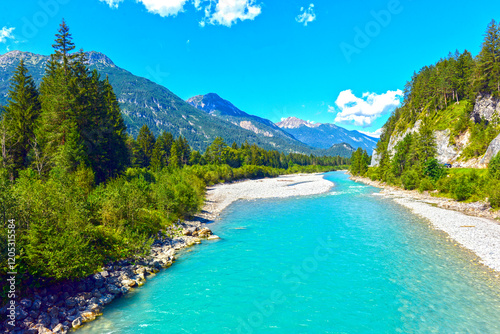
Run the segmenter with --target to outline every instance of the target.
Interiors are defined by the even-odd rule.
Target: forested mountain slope
[[[425,145],[429,145],[435,151],[437,160],[442,163],[449,163],[455,166],[484,167],[492,156],[492,152],[484,156],[490,144],[500,132],[499,114],[500,110],[500,28],[493,20],[488,26],[484,39],[481,52],[475,57],[468,51],[451,53],[434,64],[424,67],[414,74],[405,87],[405,96],[401,107],[395,110],[383,128],[383,132],[372,160],[372,165],[379,165],[387,167],[391,158],[401,159],[401,168],[404,169],[418,159],[419,153],[426,150]]]
[[[120,108],[127,127],[127,132],[136,137],[142,125],[146,124],[156,136],[160,135],[162,131],[170,132],[176,137],[181,135],[186,138],[194,149],[204,151],[216,137],[223,137],[227,143],[235,142],[240,145],[246,141],[266,149],[273,149],[287,153],[294,152],[319,155],[328,154],[340,155],[348,157],[352,154],[352,149],[346,149],[346,145],[339,145],[327,151],[318,150],[300,142],[278,129],[279,136],[266,136],[266,132],[260,133],[252,128],[248,129],[219,117],[214,117],[209,114],[190,105],[166,88],[142,77],[136,76],[128,71],[117,66],[105,55],[98,52],[92,51],[85,53],[90,70],[96,69],[103,79],[107,76],[117,96]],[[38,86],[45,72],[45,68],[49,57],[28,52],[12,51],[0,56],[0,105],[6,105],[9,83],[17,66],[22,58],[30,74]]]

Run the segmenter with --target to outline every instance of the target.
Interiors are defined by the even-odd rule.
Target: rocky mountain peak
[[[88,60],[88,65],[93,65],[97,66],[101,65],[107,67],[116,67],[116,66],[109,57],[108,57],[104,54],[100,52],[92,51],[88,51],[90,52],[85,52],[85,54]]]
[[[246,116],[249,115],[239,109],[230,102],[222,98],[216,93],[210,93],[203,95],[198,95],[188,99],[186,102],[192,105],[197,108],[202,110],[210,114],[214,114],[217,110],[221,115],[238,116]]]
[[[25,63],[35,66],[42,62],[46,62],[48,57],[41,55],[36,54],[29,52],[25,52],[17,50],[14,50],[0,56],[0,67],[12,66],[12,65],[16,66],[22,58]]]
[[[281,128],[285,128],[292,129],[298,128],[301,126],[306,126],[311,128],[315,128],[319,126],[323,124],[319,123],[314,123],[300,119],[296,117],[289,117],[281,120],[281,122],[276,123],[277,126]]]

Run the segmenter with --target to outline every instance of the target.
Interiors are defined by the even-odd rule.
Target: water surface
[[[431,228],[428,223],[392,201],[372,194],[378,189],[352,182],[340,171],[325,176],[336,185],[329,193],[306,197],[238,202],[231,205],[211,228],[223,240],[204,243],[184,252],[174,266],[152,278],[147,284],[108,306],[99,320],[85,326],[80,333],[345,333],[500,333],[500,284],[486,268],[479,265],[472,254],[458,247],[442,233]]]

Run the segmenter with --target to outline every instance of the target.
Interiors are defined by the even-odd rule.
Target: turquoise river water
[[[220,220],[209,226],[222,240],[204,243],[185,251],[173,266],[150,279],[148,283],[109,305],[100,319],[81,328],[80,333],[343,333],[500,333],[500,282],[486,267],[477,264],[477,259],[469,252],[459,247],[443,233],[435,230],[425,221],[388,199],[373,195],[378,189],[351,182],[342,171],[325,174],[336,185],[329,193],[304,197],[236,202],[225,210]]]

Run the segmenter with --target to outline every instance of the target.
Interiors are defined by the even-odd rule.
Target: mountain
[[[211,115],[225,120],[240,127],[266,137],[280,137],[286,140],[297,141],[294,137],[277,126],[272,121],[260,117],[248,114],[239,109],[230,102],[222,98],[218,95],[214,93],[210,93],[205,95],[198,95],[187,100],[187,102],[197,108],[206,112]]]
[[[300,141],[313,147],[326,149],[335,144],[344,143],[350,144],[353,148],[357,149],[359,147],[366,150],[371,155],[376,146],[378,139],[366,135],[354,130],[352,131],[348,130],[330,123],[313,123],[294,117],[289,117],[276,124],[279,127],[283,129]]]
[[[102,77],[107,76],[116,94],[129,133],[136,136],[141,126],[146,123],[155,135],[159,135],[162,130],[171,132],[174,136],[184,135],[194,149],[202,151],[218,136],[222,137],[230,145],[233,141],[239,144],[247,141],[251,144],[256,144],[265,149],[273,149],[287,153],[293,152],[320,155],[331,154],[332,150],[317,150],[285,134],[279,136],[277,132],[269,132],[274,136],[266,136],[265,134],[243,128],[240,124],[236,125],[220,117],[215,117],[208,113],[192,106],[166,88],[145,78],[137,76],[115,65],[111,59],[99,52],[92,51],[86,53],[89,68],[97,70]],[[24,59],[26,66],[38,85],[44,75],[44,69],[49,57],[28,52],[12,51],[0,56],[0,106],[7,104],[9,82],[20,60]],[[352,150],[341,145],[332,148],[334,152],[343,156],[350,157]],[[260,126],[255,119],[250,117],[252,125]]]

